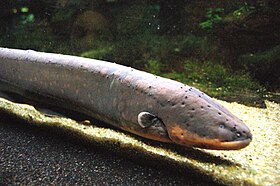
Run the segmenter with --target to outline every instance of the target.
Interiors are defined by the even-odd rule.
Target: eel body
[[[232,150],[240,149],[245,147],[252,141],[252,136],[248,127],[242,121],[232,114],[225,108],[204,93],[194,88],[179,82],[164,78],[148,73],[113,63],[103,61],[65,55],[39,52],[28,50],[24,50],[0,48],[0,90],[14,92],[31,98],[35,95],[40,95],[46,102],[49,99],[58,106],[66,108],[80,112],[106,122],[116,127],[143,137],[158,141],[174,143],[185,146],[211,149]]]

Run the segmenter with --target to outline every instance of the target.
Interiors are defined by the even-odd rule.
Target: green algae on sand
[[[109,144],[119,148],[127,149],[136,151],[142,154],[148,158],[152,156],[174,165],[187,168],[210,177],[217,182],[228,185],[280,185],[280,179],[279,159],[280,149],[280,131],[279,127],[280,113],[280,105],[272,102],[266,101],[267,109],[249,107],[235,103],[219,102],[247,123],[252,131],[253,136],[253,140],[249,146],[243,149],[236,151],[222,151],[193,149],[166,144],[162,146],[154,145],[154,143],[145,142],[127,134],[107,128],[98,127],[92,124],[77,122],[71,119],[62,117],[48,117],[34,109],[34,107],[24,104],[17,104],[0,98],[0,112],[23,120],[32,125],[53,127],[70,132],[82,138],[104,145]]]

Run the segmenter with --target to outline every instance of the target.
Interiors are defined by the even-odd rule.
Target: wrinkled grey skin
[[[50,101],[54,105],[78,111],[104,121],[119,128],[149,139],[165,142],[173,142],[185,146],[215,149],[233,150],[242,148],[248,145],[252,138],[250,131],[246,125],[221,105],[205,94],[194,88],[179,82],[157,76],[131,68],[108,62],[71,56],[64,55],[12,49],[0,48],[0,90],[14,92],[30,98],[40,96],[46,101]],[[148,126],[141,125],[141,118],[147,119]],[[149,126],[149,119],[154,117],[153,121]],[[147,113],[153,117],[142,117]]]

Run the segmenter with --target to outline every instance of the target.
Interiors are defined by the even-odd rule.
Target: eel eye
[[[225,124],[223,123],[222,122],[219,126],[219,128],[224,129],[225,128]]]

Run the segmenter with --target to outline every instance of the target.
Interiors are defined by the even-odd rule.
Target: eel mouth
[[[249,139],[246,139],[238,141],[223,142],[218,140],[205,140],[204,143],[200,144],[195,144],[192,146],[206,149],[217,150],[238,150],[243,148],[249,145],[252,140],[253,139],[247,138]]]
[[[243,148],[249,145],[252,140],[252,138],[251,134],[245,137],[241,138],[237,138],[233,140],[227,141],[229,140],[219,139],[213,139],[205,137],[202,137],[198,135],[187,131],[178,126],[177,126],[173,128],[172,129],[169,134],[170,139],[175,143],[185,146],[203,148],[203,149],[220,150],[238,150]]]

